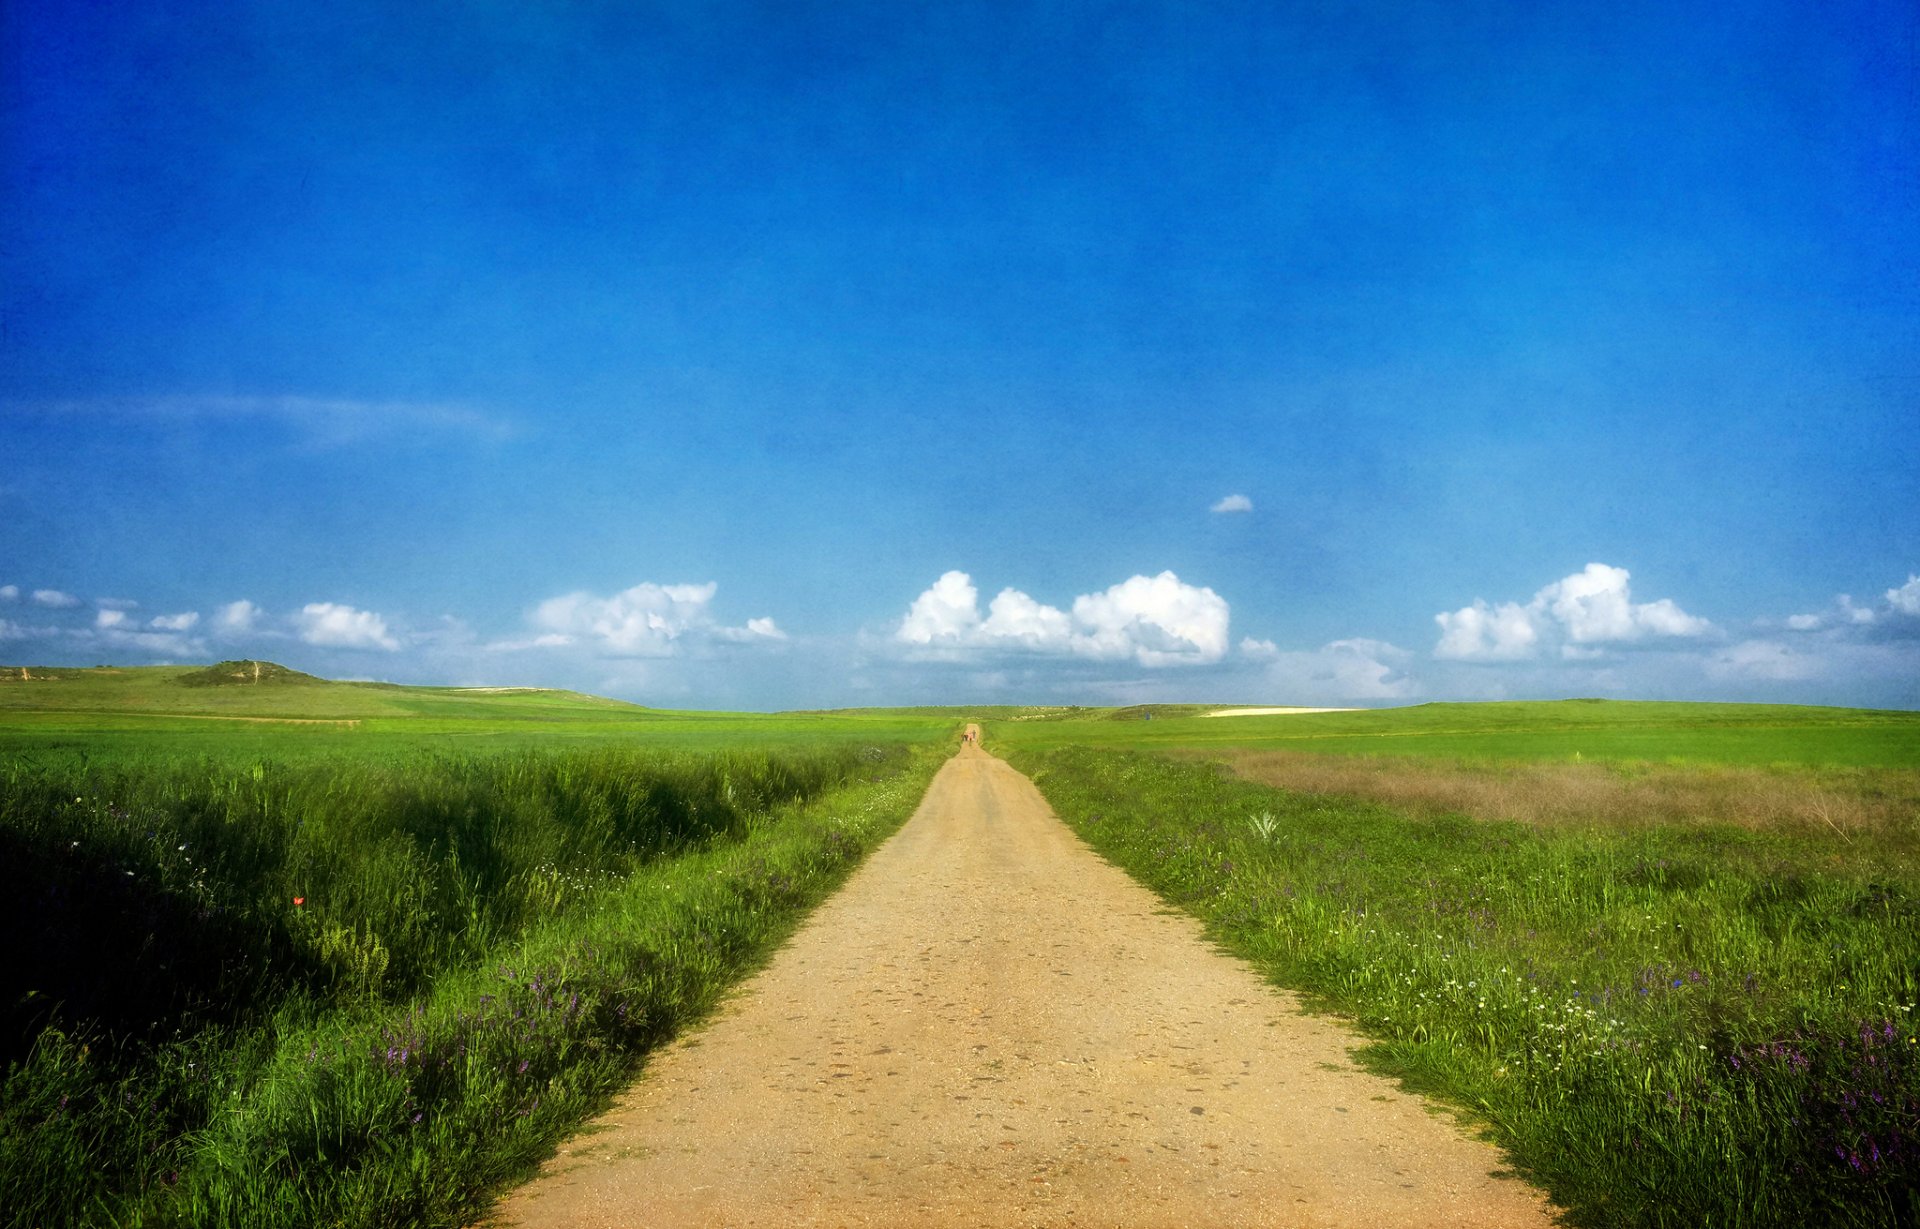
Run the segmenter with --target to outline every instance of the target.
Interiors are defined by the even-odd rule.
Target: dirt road
[[[1523,1182],[1493,1177],[1501,1157],[1387,1082],[1355,1069],[1346,1056],[1352,1038],[1332,1022],[1300,1014],[1292,1000],[1204,942],[1197,926],[1097,857],[1054,817],[1030,781],[970,744],[942,769],[915,815],[708,1026],[660,1054],[620,1104],[496,1210],[501,1223],[524,1226],[1051,1225],[1536,1226],[1550,1223],[1550,1208]]]

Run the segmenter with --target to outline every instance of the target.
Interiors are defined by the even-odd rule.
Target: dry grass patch
[[[1283,751],[1229,751],[1223,757],[1234,772],[1250,781],[1308,793],[1368,799],[1421,815],[1448,813],[1542,825],[1592,824],[1628,828],[1670,823],[1721,822],[1761,830],[1819,831],[1848,840],[1868,836],[1904,844],[1920,838],[1920,770],[1887,768],[1762,768],[1716,765],[1556,762],[1464,762],[1415,757],[1355,757]]]

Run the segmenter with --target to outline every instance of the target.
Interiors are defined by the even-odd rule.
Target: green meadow
[[[44,757],[64,752],[91,758],[208,757],[231,762],[264,756],[283,761],[319,757],[362,758],[420,750],[476,752],[612,745],[698,751],[745,747],[792,747],[922,741],[952,730],[957,715],[930,710],[773,714],[660,710],[563,690],[418,687],[321,680],[264,662],[264,678],[254,681],[251,662],[211,667],[141,667],[86,669],[0,668],[0,756]]]
[[[996,736],[1022,746],[1084,745],[1145,750],[1256,749],[1357,756],[1413,756],[1490,761],[1574,759],[1635,763],[1905,767],[1920,768],[1920,712],[1776,705],[1570,700],[1547,702],[1436,703],[1400,708],[1257,716],[1207,717],[1212,708],[1190,705],[1104,710],[1026,710],[995,726]]]
[[[1362,1060],[1466,1114],[1583,1225],[1882,1225],[1920,1222],[1920,774],[1920,713],[1805,708],[1572,701],[1534,704],[1436,705],[1368,712],[1208,718],[1174,710],[1038,715],[991,724],[987,743],[1032,776],[1057,812],[1102,854],[1205,922],[1217,942],[1363,1033]]]
[[[988,747],[1030,774],[1062,817],[1104,855],[1204,922],[1219,943],[1361,1032],[1364,1059],[1485,1130],[1582,1225],[1906,1224],[1920,1217],[1920,713],[1771,706],[1570,701],[1215,718],[1206,706],[936,708],[771,714],[673,713],[560,691],[488,691],[327,682],[251,661],[203,668],[0,672],[0,910],[9,939],[0,989],[0,1225],[368,1225],[468,1223],[632,1079],[651,1050],[704,1012],[909,815],[964,720],[984,722]]]
[[[650,1050],[703,1012],[911,813],[957,727],[954,717],[664,713],[563,692],[481,692],[322,682],[251,662],[217,668],[38,672],[0,684],[0,912],[7,940],[0,991],[0,1223],[11,1225],[358,1225],[465,1224],[631,1079]]]

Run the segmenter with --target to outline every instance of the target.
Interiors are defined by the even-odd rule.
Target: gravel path
[[[917,813],[708,1025],[659,1054],[619,1105],[495,1210],[501,1224],[528,1226],[1048,1225],[1533,1226],[1551,1224],[1551,1209],[1531,1186],[1503,1177],[1500,1154],[1347,1058],[1353,1038],[1335,1022],[1301,1014],[1293,1000],[1205,942],[1197,926],[1090,851],[1056,818],[1024,776],[970,745],[940,771]]]

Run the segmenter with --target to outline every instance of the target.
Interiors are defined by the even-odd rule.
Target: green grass
[[[1439,703],[1392,709],[1250,717],[1167,716],[1148,721],[1115,721],[1110,712],[1087,710],[1058,720],[994,723],[995,738],[1009,744],[1034,747],[1076,745],[1150,749],[1237,748],[1309,751],[1320,754],[1420,756],[1490,760],[1572,759],[1664,763],[1852,765],[1920,767],[1920,712],[1804,707],[1800,706],[1575,700],[1547,702]]]
[[[550,690],[478,690],[316,680],[265,685],[198,686],[207,668],[179,666],[81,670],[30,669],[31,679],[22,682],[19,667],[0,667],[0,758],[66,756],[72,759],[214,758],[235,764],[254,759],[364,758],[458,749],[480,753],[514,749],[640,745],[657,749],[711,750],[929,741],[946,737],[958,728],[958,710],[886,710],[782,714],[691,712],[651,709],[573,692]]]
[[[0,762],[0,1046],[8,1063],[0,1097],[0,1225],[311,1225],[466,1224],[630,1079],[647,1052],[709,1006],[913,810],[955,727],[955,719],[663,714],[561,693],[490,695],[290,680],[260,688],[178,686],[176,671],[129,671],[24,685],[73,688],[0,717],[8,750]],[[233,719],[358,713],[360,725],[308,727]]]
[[[1920,1218],[1920,875],[1913,809],[1847,834],[1801,826],[1693,821],[1517,823],[1398,809],[1360,795],[1281,789],[1241,779],[1194,753],[1246,746],[1246,731],[1221,738],[1212,727],[1256,722],[1254,746],[1349,754],[1390,742],[1393,756],[1365,761],[1384,777],[1426,762],[1472,772],[1585,750],[1633,778],[1650,747],[1667,775],[1693,763],[1701,780],[1751,781],[1724,763],[1774,765],[1761,776],[1851,781],[1867,791],[1885,774],[1910,795],[1914,715],[1755,707],[1579,704],[1436,706],[1377,713],[1102,725],[1093,720],[991,726],[988,743],[1032,775],[1055,809],[1101,853],[1207,923],[1211,934],[1271,977],[1348,1017],[1367,1038],[1365,1061],[1473,1115],[1583,1225],[1908,1224]]]

